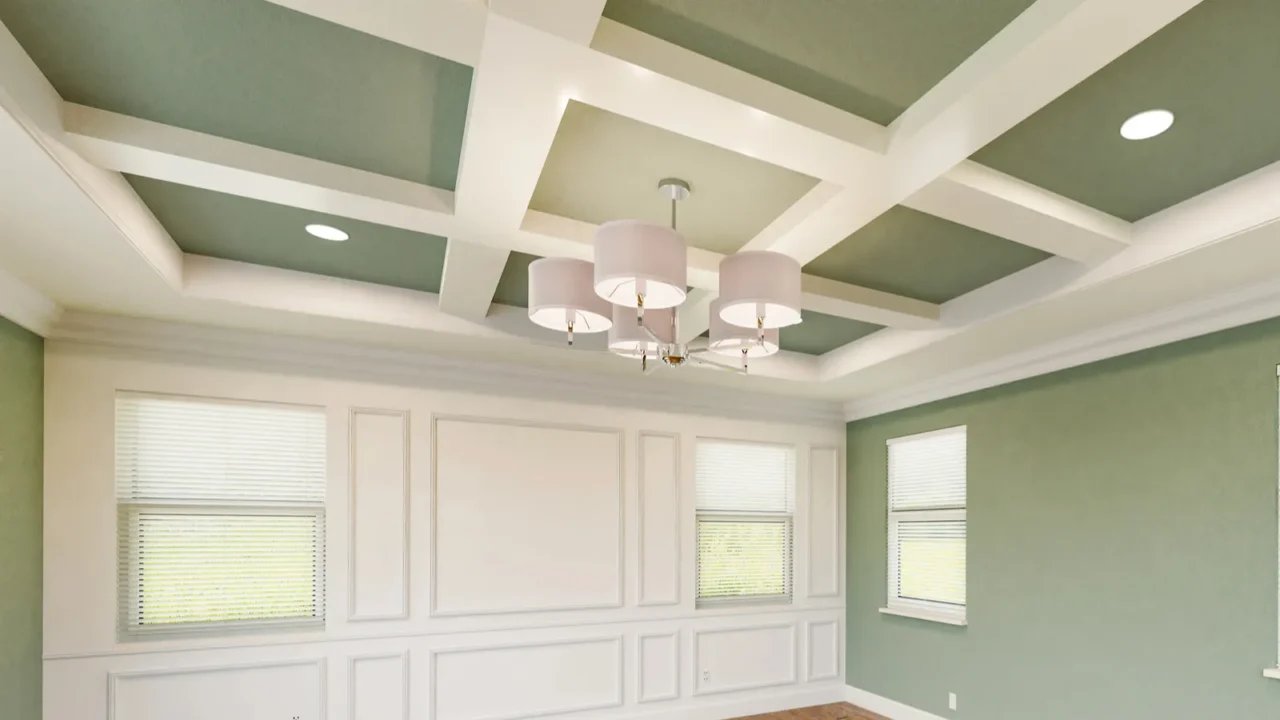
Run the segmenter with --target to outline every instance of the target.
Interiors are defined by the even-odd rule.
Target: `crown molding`
[[[859,420],[1118,356],[1280,316],[1280,282],[1270,281],[1130,319],[945,375],[888,392],[873,394],[844,404],[844,416],[847,421]]]
[[[71,311],[61,318],[50,337],[52,351],[68,351],[234,369],[306,375],[492,395],[724,417],[735,419],[824,426],[843,425],[841,406],[836,402],[681,383],[655,383],[648,379],[556,370],[432,355],[423,352],[218,327]]]
[[[0,267],[0,315],[36,334],[47,337],[63,311],[58,304]]]

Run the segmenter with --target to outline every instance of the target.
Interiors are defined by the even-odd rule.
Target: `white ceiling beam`
[[[195,299],[217,301],[323,317],[330,317],[412,329],[491,338],[509,338],[510,334],[442,312],[437,294],[286,270],[195,255],[185,255],[184,259],[186,280],[182,295]]]
[[[526,25],[560,37],[574,44],[585,45],[590,43],[600,23],[606,0],[540,0],[536,3],[525,0],[488,0],[489,10]]]
[[[278,5],[424,52],[473,67],[479,58],[486,12],[483,3],[464,0],[337,0],[268,0]]]
[[[903,201],[904,205],[975,229],[1089,265],[1096,264],[1124,249],[1132,239],[1132,225],[1125,221],[976,163],[965,161]]]
[[[807,263],[942,176],[984,146],[1194,6],[1199,0],[1134,0],[1120,4],[1110,0],[1039,0],[893,122],[885,173],[876,184],[847,187],[845,193],[770,247]]]
[[[0,23],[0,110],[25,131],[67,174],[100,209],[156,273],[173,288],[180,287],[182,280],[181,250],[119,174],[101,169],[86,161],[67,146],[61,119],[62,99],[6,27]]]
[[[480,320],[487,316],[498,284],[511,251],[481,244],[468,242],[455,236],[448,239],[440,291],[440,309],[446,313],[467,319]]]
[[[484,244],[466,248],[480,236],[506,238],[519,230],[557,131],[566,103],[558,80],[543,73],[527,57],[547,52],[546,47],[563,44],[563,39],[583,43],[588,42],[603,9],[603,0],[556,0],[531,12],[528,3],[501,3],[493,9],[514,12],[521,17],[530,14],[548,34],[501,15],[490,14],[486,23],[483,46],[473,80],[459,173],[456,212],[460,223],[469,228],[467,235],[451,234],[441,289],[442,310],[476,321],[485,317],[510,252],[503,248]]]
[[[62,308],[57,303],[4,268],[0,266],[0,316],[42,337],[48,337],[62,312]]]
[[[101,168],[266,201],[430,234],[445,235],[455,228],[453,213],[454,194],[437,188],[179,128],[68,103],[63,106],[68,141],[84,157]]]
[[[700,288],[690,290],[686,299],[677,309],[678,331],[677,342],[688,343],[693,341],[709,328],[710,306],[719,295],[716,291]]]

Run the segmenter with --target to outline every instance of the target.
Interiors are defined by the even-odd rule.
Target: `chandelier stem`
[[[745,372],[748,368],[748,348],[741,348],[742,368]]]
[[[568,345],[573,347],[574,337],[574,322],[570,321],[567,325],[567,333]]]

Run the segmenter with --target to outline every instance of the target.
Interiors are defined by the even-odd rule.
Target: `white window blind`
[[[226,402],[168,396],[121,394],[116,398],[116,481],[119,530],[118,556],[120,629],[123,636],[208,629],[263,628],[322,623],[324,615],[324,544],[326,465],[326,428],[324,412],[318,408]]]
[[[695,474],[697,521],[697,583],[699,603],[758,601],[789,601],[791,594],[792,555],[792,519],[794,502],[795,450],[785,446],[714,440],[699,440],[696,449]]]
[[[967,522],[967,428],[962,426],[888,441],[888,565],[889,609],[936,616],[954,622],[964,622],[966,608]]]

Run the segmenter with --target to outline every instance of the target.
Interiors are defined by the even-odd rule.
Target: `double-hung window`
[[[121,394],[116,397],[116,490],[118,518],[119,630],[125,638],[169,632],[201,630],[229,631],[322,625],[324,617],[324,547],[326,455],[326,423],[322,408],[226,402],[171,396]]]
[[[909,615],[956,624],[966,623],[967,429],[961,426],[888,440],[888,605],[884,612]]]
[[[794,449],[788,446],[704,439],[697,442],[695,468],[697,543],[697,601],[699,605],[736,602],[790,602],[792,587],[792,553],[795,459]]]

